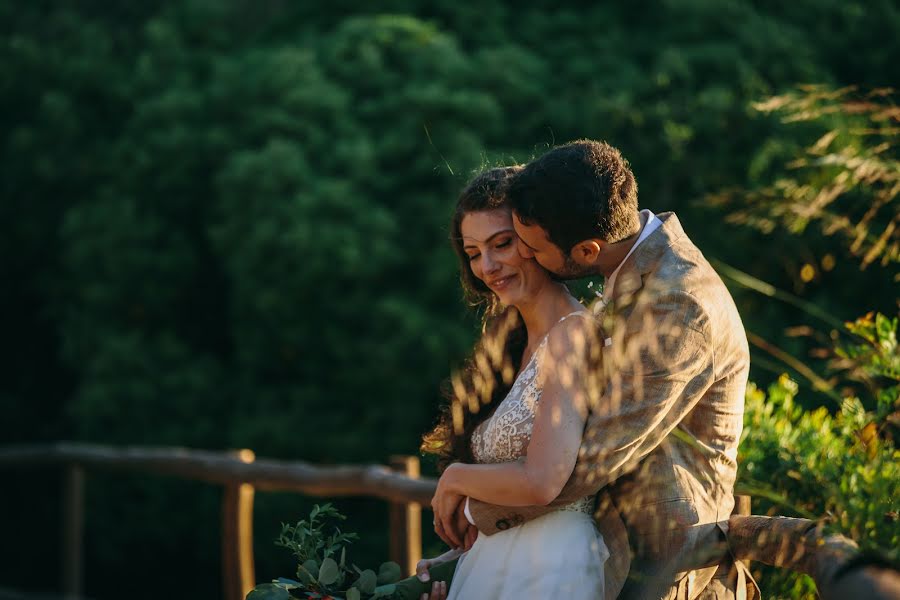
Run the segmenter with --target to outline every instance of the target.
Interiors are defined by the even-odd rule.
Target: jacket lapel
[[[643,241],[625,261],[618,272],[610,301],[613,313],[620,313],[633,303],[637,294],[644,284],[644,277],[653,270],[662,254],[678,239],[685,235],[676,214],[667,211],[656,216],[662,221],[660,226]]]

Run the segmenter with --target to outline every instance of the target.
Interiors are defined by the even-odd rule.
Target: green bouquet
[[[284,524],[276,544],[290,550],[298,561],[295,579],[281,577],[269,583],[257,585],[248,595],[246,600],[290,600],[294,598],[329,600],[372,600],[380,598],[391,600],[414,600],[430,590],[430,584],[423,583],[413,576],[403,580],[400,566],[394,562],[383,562],[377,572],[370,569],[361,569],[355,565],[348,566],[346,559],[346,545],[359,537],[354,533],[345,533],[335,526],[330,534],[325,533],[327,521],[331,519],[340,520],[346,519],[330,504],[314,506],[308,520],[302,520],[292,526]],[[455,561],[436,566],[431,571],[431,579],[449,581],[455,566]]]

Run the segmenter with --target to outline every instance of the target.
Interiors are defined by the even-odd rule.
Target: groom
[[[508,191],[522,256],[530,257],[563,280],[599,275],[606,277],[603,295],[594,308],[606,339],[603,354],[605,388],[592,403],[575,470],[560,496],[548,506],[501,507],[468,498],[456,519],[436,522],[438,533],[454,546],[466,538],[466,520],[485,536],[514,527],[582,497],[598,493],[612,500],[606,512],[617,509],[624,521],[627,537],[598,523],[612,554],[606,571],[608,597],[624,584],[620,599],[752,598],[755,586],[742,564],[730,560],[724,538],[732,509],[738,441],[741,433],[749,354],[744,329],[730,293],[672,214],[638,210],[636,180],[621,152],[604,142],[580,140],[553,149],[525,166]]]

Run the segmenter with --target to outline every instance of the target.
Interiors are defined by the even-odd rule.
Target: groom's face
[[[519,239],[518,247],[520,255],[526,258],[534,258],[541,266],[552,274],[558,279],[574,279],[585,276],[582,269],[571,257],[566,254],[555,244],[551,242],[546,232],[541,226],[534,224],[529,225],[522,222],[514,211],[513,216],[513,225]]]

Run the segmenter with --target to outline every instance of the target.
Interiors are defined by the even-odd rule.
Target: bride
[[[452,223],[452,242],[461,263],[461,280],[468,299],[485,305],[484,334],[464,369],[450,380],[449,403],[437,427],[424,437],[423,451],[438,453],[443,470],[433,502],[437,526],[451,519],[468,497],[503,506],[547,505],[557,497],[573,471],[585,424],[591,356],[596,356],[591,315],[565,287],[545,272],[518,242],[504,190],[520,167],[495,168],[476,177],[461,194]],[[604,563],[610,554],[592,518],[595,497],[590,496],[541,517],[489,536],[479,535],[469,551],[460,555],[449,592],[449,599],[515,599],[560,597],[593,600],[604,598]],[[430,568],[459,554],[454,551],[422,563]],[[439,596],[443,596],[441,585],[434,586]]]

